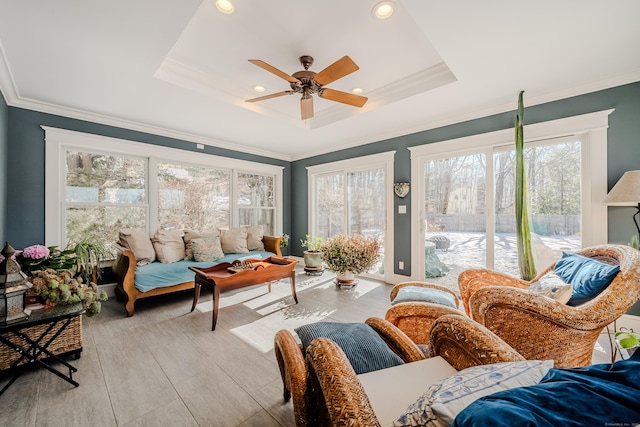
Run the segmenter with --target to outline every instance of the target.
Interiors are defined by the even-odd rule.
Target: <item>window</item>
[[[209,230],[217,228],[228,228],[230,224],[231,171],[212,167],[159,162],[157,169],[158,193],[158,218],[159,224],[178,223],[185,229],[198,230]]]
[[[425,279],[431,270],[428,265],[439,240],[447,242],[447,251],[437,252],[438,261],[442,262],[455,273],[469,267],[485,267],[516,275],[518,270],[514,217],[514,147],[512,130],[505,130],[411,148],[413,193],[412,216],[413,226],[421,232],[412,234],[412,263],[425,267],[411,272],[414,279]],[[610,110],[525,126],[525,150],[530,217],[538,270],[547,267],[560,250],[570,250],[607,242],[606,208],[602,203],[607,191],[606,166],[606,132],[608,116],[613,110]]]
[[[263,224],[265,234],[274,235],[275,204],[274,177],[249,173],[238,173],[237,176],[238,200],[237,201],[240,226]]]
[[[394,151],[370,156],[314,166],[308,168],[309,180],[309,234],[326,238],[339,234],[357,233],[364,236],[378,239],[381,249],[381,262],[369,273],[375,276],[388,276],[393,269],[393,245],[388,242],[393,242],[392,233],[393,216],[386,213],[393,212],[392,181]]]
[[[160,225],[176,223],[185,228],[200,230],[248,225],[264,225],[265,234],[277,235],[282,233],[282,171],[281,167],[155,146],[150,157],[150,146],[146,144],[51,128],[43,127],[46,133],[45,244],[62,246],[88,237],[108,244],[116,240],[119,229],[127,227],[145,229],[152,234]]]
[[[66,240],[76,243],[86,238],[103,242],[116,240],[115,230],[125,227],[146,228],[147,196],[147,171],[145,159],[72,150],[65,150],[66,172],[64,193],[65,197],[63,208],[64,212]]]

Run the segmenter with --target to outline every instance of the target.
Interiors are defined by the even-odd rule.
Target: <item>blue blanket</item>
[[[636,351],[631,359],[610,364],[600,364],[583,368],[565,369],[551,369],[538,385],[513,389],[498,393],[476,400],[459,414],[450,426],[456,427],[473,427],[477,426],[508,427],[516,426],[520,427],[539,426],[543,427],[632,426],[640,423],[640,351]]]

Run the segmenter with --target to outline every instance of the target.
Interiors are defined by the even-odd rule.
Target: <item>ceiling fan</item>
[[[312,94],[316,93],[319,97],[344,104],[361,107],[367,102],[368,98],[366,97],[324,87],[324,86],[349,74],[360,69],[347,55],[317,73],[308,70],[315,60],[310,56],[306,55],[298,58],[305,69],[290,75],[260,60],[248,60],[252,63],[286,80],[290,83],[291,90],[279,92],[247,100],[245,102],[255,102],[296,93],[303,94],[300,102],[302,121],[314,117]]]

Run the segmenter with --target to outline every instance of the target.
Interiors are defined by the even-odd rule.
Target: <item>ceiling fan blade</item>
[[[299,80],[272,66],[261,60],[252,60],[248,60],[248,61],[286,80],[292,83],[300,83]]]
[[[327,99],[333,101],[358,107],[362,107],[367,102],[368,98],[363,96],[351,94],[351,93],[335,90],[327,88],[322,88],[317,94],[322,98]]]
[[[288,91],[284,91],[267,95],[251,99],[245,100],[245,102],[255,102],[273,98],[291,94],[296,93],[295,91],[291,90],[286,90]]]
[[[348,56],[344,56],[315,75],[314,80],[322,86],[330,83],[358,70],[359,68],[357,64]]]
[[[301,119],[304,120],[312,118],[314,116],[313,103],[313,98],[310,96],[305,97],[304,95],[301,99]]]

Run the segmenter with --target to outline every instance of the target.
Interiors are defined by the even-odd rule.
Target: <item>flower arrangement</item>
[[[99,291],[96,283],[84,284],[82,277],[73,277],[72,271],[66,270],[57,271],[53,269],[48,269],[41,271],[35,271],[29,279],[33,286],[29,292],[41,296],[45,301],[45,308],[49,308],[59,304],[72,304],[83,302],[85,307],[87,316],[90,317],[99,313],[101,309],[101,301],[107,301],[107,294],[103,291]]]
[[[289,242],[289,235],[287,234],[282,234],[282,236],[280,246],[283,247],[287,247]]]
[[[48,269],[52,269],[57,271],[62,270],[68,270],[73,268],[76,263],[76,253],[72,250],[61,250],[56,246],[46,247],[42,245],[33,245],[25,248],[21,251],[16,251],[15,259],[20,264],[23,271],[28,275],[35,271],[39,271]]]
[[[321,257],[329,269],[337,273],[344,273],[348,271],[358,274],[366,271],[372,268],[378,260],[380,247],[378,241],[372,238],[366,238],[358,234],[353,234],[348,236],[340,234],[333,237],[325,241],[321,248],[322,253]]]
[[[15,259],[21,266],[23,272],[29,276],[28,280],[34,286],[28,291],[28,295],[41,297],[44,301],[46,309],[59,304],[72,304],[83,302],[85,306],[87,316],[91,317],[99,313],[101,309],[101,301],[107,301],[107,296],[104,291],[100,292],[96,284],[91,281],[93,265],[99,263],[99,256],[103,256],[107,252],[98,245],[84,241],[69,249],[61,250],[56,246],[33,245],[26,247],[21,251],[16,251]]]

